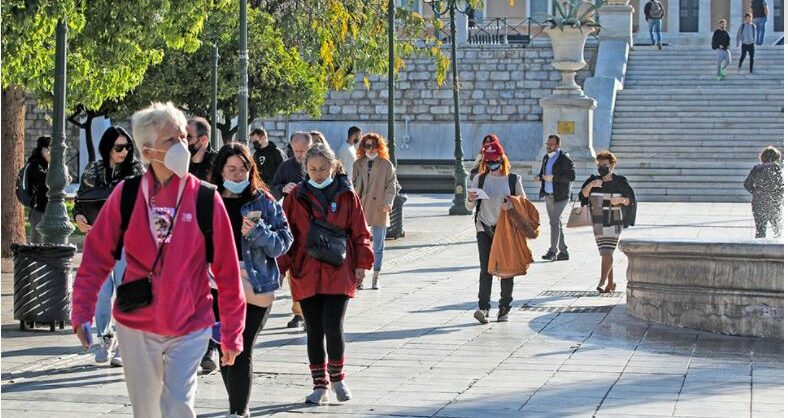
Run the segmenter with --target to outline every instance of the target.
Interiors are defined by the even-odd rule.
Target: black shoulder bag
[[[347,231],[334,225],[324,220],[314,218],[314,209],[309,196],[305,196],[309,208],[310,214],[310,228],[307,237],[306,244],[307,254],[318,261],[337,267],[343,266],[346,258],[346,248],[348,236]]]
[[[116,299],[116,305],[121,312],[130,312],[143,307],[150,305],[153,299],[152,286],[152,277],[162,255],[163,248],[167,240],[170,236],[177,218],[177,215],[182,198],[180,198],[176,207],[172,221],[158,249],[156,258],[147,277],[142,279],[138,279],[122,284],[117,288]]]

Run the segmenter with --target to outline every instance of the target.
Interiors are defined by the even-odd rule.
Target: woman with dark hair
[[[50,155],[51,136],[42,136],[37,139],[37,144],[27,161],[29,165],[27,171],[29,178],[31,205],[28,218],[30,225],[30,243],[42,243],[42,238],[36,228],[42,219],[48,202],[46,180]]]
[[[372,233],[373,247],[375,261],[373,266],[372,289],[379,289],[379,277],[382,266],[383,256],[387,229],[390,224],[390,215],[397,190],[397,182],[395,168],[389,160],[389,153],[386,141],[379,133],[368,133],[361,138],[360,146],[357,150],[357,158],[353,165],[353,176],[352,183],[362,203],[366,219]],[[363,288],[363,284],[359,282],[359,289]]]
[[[280,274],[276,259],[290,248],[293,238],[282,208],[259,177],[257,165],[248,149],[240,143],[228,143],[219,150],[211,170],[211,182],[217,186],[230,220],[234,236],[246,301],[246,320],[243,335],[243,351],[237,356],[233,365],[221,365],[220,370],[229,397],[230,417],[249,417],[248,405],[251,393],[252,376],[252,353],[257,336],[266,323],[274,297],[274,291],[279,288]],[[218,293],[214,289],[214,310],[218,317]]]
[[[351,393],[344,381],[344,360],[345,345],[343,333],[343,324],[349,298],[355,297],[357,284],[363,280],[366,270],[372,266],[373,258],[369,233],[361,202],[341,168],[341,163],[327,146],[318,144],[307,150],[305,163],[309,179],[300,183],[285,197],[284,208],[294,236],[293,248],[279,261],[283,271],[291,271],[292,297],[301,304],[307,335],[307,348],[314,391],[306,397],[306,403],[319,404],[327,402],[327,391],[329,380],[339,402],[351,399]],[[308,246],[310,241],[334,245],[327,249]],[[330,235],[321,231],[334,231]]]
[[[759,154],[760,164],[755,165],[751,170],[744,183],[744,187],[752,196],[752,211],[756,227],[756,238],[765,238],[768,225],[772,225],[775,237],[780,237],[782,233],[784,196],[784,186],[782,168],[780,163],[781,157],[780,151],[772,146],[768,146]]]
[[[120,126],[111,126],[105,130],[99,143],[100,159],[89,164],[82,175],[73,210],[74,219],[78,229],[84,233],[88,233],[100,210],[116,185],[126,177],[139,175],[144,172],[143,165],[134,157],[132,136]],[[121,284],[123,273],[126,267],[125,255],[122,255],[99,292],[96,307],[96,333],[101,346],[95,355],[95,362],[102,363],[109,361],[111,366],[120,367],[122,362],[117,340],[112,332],[111,323],[112,298],[116,288]]]
[[[583,206],[590,205],[594,235],[601,258],[601,274],[597,288],[598,293],[610,293],[616,289],[616,285],[613,279],[613,253],[617,246],[620,235],[623,229],[635,224],[637,204],[635,194],[626,177],[615,174],[614,170],[617,163],[616,157],[610,151],[603,151],[597,154],[596,159],[599,175],[591,175],[584,183],[579,194],[579,200]]]

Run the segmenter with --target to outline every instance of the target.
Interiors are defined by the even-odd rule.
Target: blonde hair
[[[142,152],[144,147],[149,147],[153,146],[158,135],[158,131],[168,124],[174,124],[185,131],[187,124],[187,119],[181,110],[174,106],[172,102],[160,103],[162,102],[154,102],[148,107],[134,113],[132,117],[132,135],[134,143],[138,150],[142,162],[146,164],[149,163]]]

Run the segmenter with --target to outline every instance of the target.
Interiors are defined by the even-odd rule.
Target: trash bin
[[[76,251],[76,247],[72,245],[60,245],[12,244],[11,249],[14,256],[14,319],[19,320],[21,329],[25,330],[28,325],[33,326],[37,323],[49,323],[51,331],[55,331],[57,323],[62,330],[70,316],[71,280],[72,261]]]
[[[403,226],[403,207],[408,198],[407,195],[401,194],[397,194],[395,197],[393,206],[390,215],[390,225],[387,231],[386,238],[391,239],[397,239],[405,236],[405,232]]]

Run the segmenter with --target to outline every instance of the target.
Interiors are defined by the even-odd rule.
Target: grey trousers
[[[550,195],[546,195],[545,200],[550,226],[550,247],[549,251],[555,253],[560,250],[560,252],[566,252],[567,248],[564,237],[561,216],[569,201],[568,199],[560,201],[555,201],[554,197]]]
[[[178,337],[170,337],[133,329],[118,323],[117,328],[119,344],[123,354],[125,380],[135,418],[192,418],[196,416],[193,408],[197,383],[197,370],[211,334],[211,328],[206,328]]]

